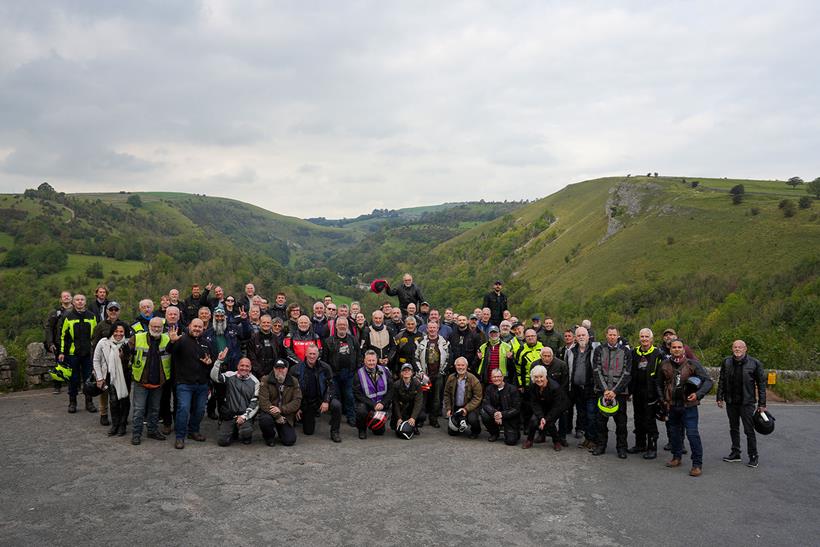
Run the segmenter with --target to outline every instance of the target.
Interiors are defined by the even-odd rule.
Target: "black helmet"
[[[775,423],[775,418],[767,411],[759,411],[754,413],[753,420],[754,428],[757,433],[764,435],[769,435],[774,431]]]
[[[100,395],[103,390],[98,387],[95,380],[93,376],[90,376],[83,384],[83,391],[84,395],[91,397],[95,397]]]
[[[687,381],[684,387],[684,390],[687,396],[696,393],[700,388],[702,384],[701,378],[694,376],[690,376]]]
[[[665,422],[667,419],[667,410],[664,404],[657,403],[655,410],[655,418],[659,421]]]
[[[402,421],[398,423],[397,432],[401,438],[408,440],[412,439],[414,435],[415,431],[414,427],[407,421]]]
[[[468,425],[462,413],[453,413],[448,420],[448,427],[451,431],[461,433],[467,431]]]

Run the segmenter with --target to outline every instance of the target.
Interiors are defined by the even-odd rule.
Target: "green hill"
[[[670,325],[680,329],[711,363],[727,351],[732,337],[745,337],[775,365],[792,368],[816,368],[820,349],[818,258],[820,227],[815,209],[799,210],[787,219],[779,207],[780,200],[803,196],[779,181],[632,177],[600,179],[573,184],[556,193],[457,236],[424,253],[407,255],[373,275],[397,276],[403,271],[412,271],[434,304],[449,303],[463,310],[474,308],[497,276],[505,280],[512,307],[524,317],[534,312],[554,314],[564,326],[589,316],[599,328],[611,323],[622,326],[634,338],[639,328],[649,326],[659,331]],[[738,183],[745,186],[745,196],[741,204],[733,204],[728,191]]]

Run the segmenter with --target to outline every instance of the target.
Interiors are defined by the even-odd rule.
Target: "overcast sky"
[[[61,191],[172,190],[238,198],[281,213],[298,216],[353,216],[377,207],[395,208],[448,201],[541,198],[571,183],[599,176],[657,171],[663,174],[785,179],[796,174],[810,180],[820,175],[820,31],[820,3],[815,1],[523,2],[311,2],[29,1],[0,4],[0,192],[21,192],[46,180]]]

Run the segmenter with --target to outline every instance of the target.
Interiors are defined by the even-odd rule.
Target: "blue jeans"
[[[691,451],[693,467],[702,467],[702,463],[703,451],[698,429],[698,406],[691,407],[673,406],[669,410],[668,420],[671,432],[672,455],[674,459],[681,459],[683,448],[683,436],[684,430],[689,440]]]
[[[177,384],[175,396],[177,403],[175,427],[175,433],[176,439],[184,439],[187,434],[198,433],[206,409],[208,397],[208,384]]]
[[[598,427],[599,411],[597,405],[597,398],[593,396],[586,399],[586,420],[585,439],[596,444],[598,441]]]
[[[140,437],[142,432],[144,419],[147,411],[147,428],[149,433],[156,433],[158,428],[158,420],[160,404],[162,393],[162,388],[147,389],[140,384],[134,383],[132,389],[133,419],[132,432],[134,437]]]
[[[76,397],[80,390],[82,383],[92,374],[92,358],[90,355],[86,356],[73,356],[65,355],[65,364],[72,370],[68,388],[68,393],[70,397]]]
[[[347,369],[342,369],[335,375],[334,380],[343,405],[344,414],[349,422],[355,421],[355,406],[353,392],[353,385],[354,371]]]

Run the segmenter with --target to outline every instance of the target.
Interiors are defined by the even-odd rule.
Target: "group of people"
[[[217,444],[251,443],[257,426],[267,446],[295,444],[298,432],[312,436],[323,414],[329,417],[329,437],[340,443],[342,419],[357,430],[359,439],[382,435],[389,427],[399,438],[412,439],[426,425],[440,429],[442,419],[449,435],[477,438],[485,428],[491,441],[530,449],[549,438],[555,452],[569,446],[570,434],[580,447],[599,457],[608,451],[610,417],[615,423],[615,452],[620,459],[636,453],[648,460],[658,457],[659,421],[666,424],[668,467],[681,467],[687,437],[691,453],[691,477],[702,473],[703,450],[698,428],[698,405],[714,386],[709,374],[673,329],[666,329],[657,344],[650,328],[641,329],[633,348],[615,325],[605,327],[603,340],[597,340],[589,319],[560,332],[552,318],[533,315],[528,325],[510,312],[500,279],[484,298],[482,307],[463,314],[431,307],[410,274],[404,274],[401,285],[391,288],[384,280],[371,289],[398,298],[398,307],[387,300],[367,317],[358,302],[337,305],[329,295],[313,304],[310,314],[279,292],[271,305],[248,283],[238,298],[213,285],[194,285],[184,301],[176,288],[161,297],[158,309],[150,298],[140,301],[135,319],[121,319],[122,305],[109,299],[108,287],[98,286],[93,299],[65,291],[45,323],[45,345],[55,356],[55,394],[68,383],[68,412],[77,413],[79,393],[83,391],[86,411],[97,413],[94,397],[99,397],[100,422],[112,436],[125,436],[130,415],[132,445],[139,445],[144,437],[161,441],[173,433],[176,449],[184,449],[186,440],[206,441],[199,428],[206,413],[218,422]],[[732,447],[725,461],[741,461],[740,423],[747,438],[748,466],[757,467],[758,455],[752,417],[766,408],[766,385],[763,364],[748,354],[746,344],[738,339],[721,365],[716,404],[727,409]],[[627,405],[632,402],[635,443],[629,447]]]

